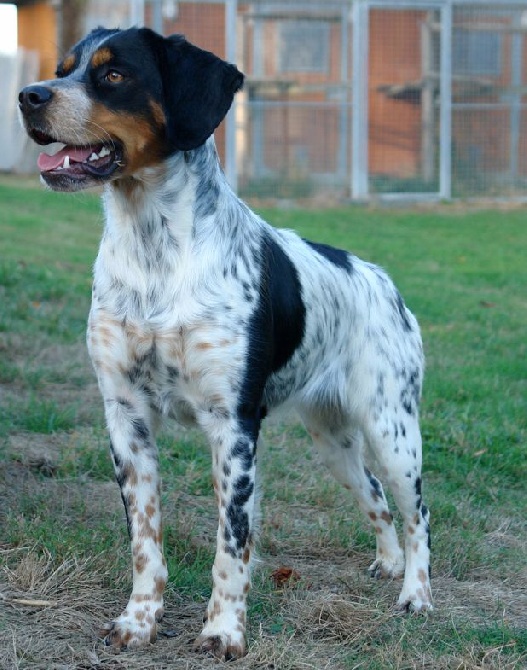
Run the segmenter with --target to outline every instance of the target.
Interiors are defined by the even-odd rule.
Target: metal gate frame
[[[368,155],[368,80],[369,46],[369,14],[371,9],[398,10],[435,10],[440,12],[440,66],[439,79],[440,83],[439,110],[439,188],[437,192],[423,193],[382,194],[381,198],[406,199],[451,199],[451,123],[452,101],[452,0],[354,0],[352,7],[353,31],[353,68],[352,91],[353,108],[352,123],[352,157],[351,192],[353,200],[365,200],[370,197]]]

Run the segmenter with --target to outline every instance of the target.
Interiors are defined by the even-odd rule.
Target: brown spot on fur
[[[154,581],[155,581],[155,595],[160,597],[163,593],[166,585],[166,579],[160,577],[156,577]]]
[[[142,553],[137,556],[137,557],[134,563],[135,570],[140,574],[143,572],[146,566],[149,561],[149,559],[147,555],[143,553]]]
[[[412,544],[412,549],[414,553],[417,553],[419,549],[419,546],[417,542],[416,542]]]
[[[369,514],[368,515],[371,520],[374,521],[377,519],[377,516],[375,512],[369,512]]]
[[[222,347],[226,347],[232,345],[236,340],[223,339],[219,341],[218,346],[224,348]]]
[[[243,593],[246,594],[249,592],[250,588],[250,584],[248,582],[244,585],[243,589]]]
[[[418,573],[418,577],[419,581],[424,584],[427,582],[427,576],[426,572],[422,569],[419,569]]]
[[[155,506],[151,505],[147,505],[145,508],[145,512],[147,517],[151,520],[156,513],[156,509]]]
[[[145,615],[143,611],[137,611],[135,614],[135,616],[136,620],[141,621],[143,621],[145,617]]]
[[[222,570],[218,572],[218,574],[219,578],[223,580],[227,580],[228,579],[228,575],[226,571],[224,570]]]
[[[375,529],[376,534],[382,534],[382,528],[378,526],[376,526]]]
[[[210,343],[206,342],[200,342],[196,344],[196,349],[199,350],[204,351],[212,349],[215,346]]]
[[[107,63],[112,59],[113,55],[108,47],[102,47],[96,51],[93,55],[91,59],[91,65],[95,68]]]
[[[148,594],[133,594],[130,599],[137,603],[148,601],[150,601],[153,599],[152,595]]]
[[[245,564],[249,563],[250,557],[250,552],[249,548],[246,548],[244,551],[242,561],[243,559],[243,563]]]
[[[386,511],[383,511],[381,515],[381,519],[387,524],[389,525],[393,523],[393,517],[391,513],[385,510]]]
[[[130,463],[126,463],[122,469],[122,477],[124,482],[129,486],[133,487],[137,486],[138,482],[138,478],[137,473],[134,467]]]
[[[138,538],[144,538],[149,537],[154,540],[158,539],[157,538],[157,532],[150,523],[149,519],[143,513],[139,513],[137,518],[139,527],[138,534]]]
[[[414,527],[410,525],[408,528],[408,533],[411,535],[415,534],[415,529]]]

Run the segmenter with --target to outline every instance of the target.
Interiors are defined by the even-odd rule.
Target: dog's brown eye
[[[110,70],[105,76],[105,80],[113,84],[122,82],[124,78],[124,76],[120,73],[116,71],[112,70]]]

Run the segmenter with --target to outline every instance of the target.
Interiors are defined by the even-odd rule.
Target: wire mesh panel
[[[473,6],[456,6],[453,17],[452,56],[452,158],[453,194],[459,196],[503,196],[527,194],[527,48],[527,7]]]
[[[460,197],[503,197],[527,195],[526,155],[527,135],[527,6],[523,3],[478,0],[447,3],[442,0],[417,0],[413,8],[411,2],[363,0],[369,10],[369,40],[367,82],[368,108],[368,193],[445,193],[443,182],[448,182],[448,193]],[[450,18],[445,28],[445,16]]]
[[[439,43],[437,29],[439,13],[433,10],[412,9],[372,8],[369,19],[369,51],[368,84],[369,109],[368,120],[369,193],[402,193],[439,192],[438,156],[439,152],[439,117],[438,112],[440,79],[439,74]]]
[[[244,195],[291,197],[306,197],[321,189],[348,193],[349,188],[351,103],[350,98],[350,42],[349,3],[266,2],[240,6],[241,40],[241,61],[247,77],[240,119],[243,132],[239,149],[240,163],[239,186]]]

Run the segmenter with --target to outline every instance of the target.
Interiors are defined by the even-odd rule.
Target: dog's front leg
[[[259,420],[233,420],[225,419],[220,427],[216,421],[207,421],[205,427],[211,441],[213,461],[213,480],[219,513],[216,554],[212,572],[213,578],[213,589],[205,617],[205,623],[202,633],[196,642],[196,647],[225,660],[239,658],[246,653],[245,631],[246,623],[246,599],[250,586],[250,567],[254,538],[255,456]]]
[[[105,398],[105,410],[111,441],[111,450],[116,474],[126,512],[133,562],[133,588],[128,604],[120,616],[103,629],[105,644],[121,648],[131,648],[143,646],[154,641],[156,637],[156,623],[163,615],[163,593],[167,579],[166,563],[162,553],[162,538],[160,500],[160,482],[158,472],[158,460],[150,416],[150,411],[143,406],[140,400],[116,394],[113,398]]]

